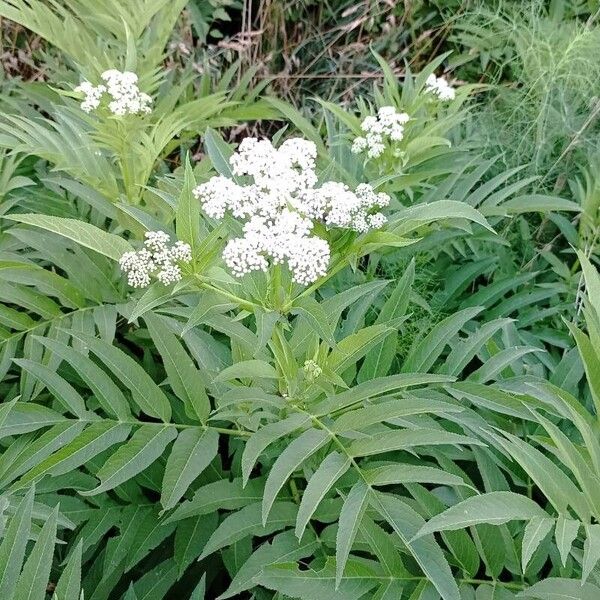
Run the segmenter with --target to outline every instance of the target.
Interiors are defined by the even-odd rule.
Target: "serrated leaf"
[[[534,517],[526,525],[522,542],[522,569],[525,574],[528,565],[534,553],[540,544],[551,530],[554,524],[554,519],[547,517]]]
[[[35,488],[31,486],[19,504],[4,535],[0,548],[0,598],[13,598],[25,554],[26,547],[29,536]]]
[[[203,430],[199,428],[190,428],[179,433],[168,458],[162,483],[161,502],[164,510],[169,510],[176,505],[192,483],[212,461],[217,454],[219,437],[214,430]]]
[[[67,600],[71,599],[76,600],[80,597],[81,589],[81,574],[82,552],[83,541],[81,539],[76,546],[69,559],[66,566],[61,575],[54,591],[54,597],[58,600]]]
[[[49,518],[45,523],[31,552],[25,564],[17,585],[14,600],[44,600],[51,568],[57,529],[58,506],[56,506]]]
[[[351,462],[348,457],[333,451],[321,463],[308,482],[303,494],[298,512],[295,529],[295,534],[299,540],[301,539],[308,523],[321,501],[339,478],[347,471],[350,466]]]
[[[114,488],[135,476],[149,466],[163,454],[167,446],[177,435],[176,428],[167,426],[142,425],[135,432],[129,441],[120,447],[107,460],[97,473],[100,483],[98,487],[88,492],[80,492],[85,495],[95,495]]]
[[[190,417],[196,416],[201,422],[205,422],[210,412],[210,402],[205,391],[205,384],[199,371],[194,365],[192,360],[177,338],[169,329],[160,316],[155,315],[151,313],[147,313],[144,318],[149,331],[158,351],[163,359],[163,363],[169,379],[169,383],[177,396],[186,403],[190,413]]]
[[[119,380],[131,390],[133,399],[144,412],[153,417],[158,418],[165,422],[169,422],[171,415],[171,408],[168,398],[139,364],[129,356],[114,346],[104,341],[76,331],[69,331],[70,335],[81,342],[101,360]]]
[[[220,372],[214,380],[216,382],[228,381],[232,379],[254,378],[263,378],[276,379],[279,377],[275,368],[265,361],[259,360],[246,360],[234,364]]]
[[[545,518],[548,514],[536,503],[527,497],[512,492],[502,491],[497,491],[470,497],[451,507],[442,513],[433,517],[421,528],[416,537],[418,538],[435,532],[460,529],[483,523],[495,525],[500,525],[513,520],[529,520],[536,517]]]
[[[118,261],[123,254],[133,250],[130,244],[121,237],[107,232],[89,223],[76,219],[37,214],[12,214],[3,216],[4,218],[38,227],[65,237],[112,259]]]
[[[368,503],[370,488],[364,481],[358,481],[351,489],[343,504],[340,514],[336,539],[336,589],[339,587],[343,577],[344,571],[349,555]]]
[[[291,442],[279,456],[271,468],[265,486],[262,512],[263,524],[266,523],[268,515],[278,493],[294,471],[298,469],[306,459],[307,459],[326,443],[331,438],[326,431],[314,429],[309,429],[301,434],[300,436]]]
[[[432,535],[427,535],[417,539],[413,539],[418,531],[422,529],[424,522],[421,516],[407,504],[398,498],[379,493],[373,506],[391,526],[405,545],[429,580],[435,587],[444,600],[460,600],[460,594],[453,575],[441,549]]]
[[[556,521],[555,534],[555,538],[563,566],[565,565],[573,543],[576,538],[581,525],[579,521],[569,518],[562,514],[558,516]]]
[[[272,443],[277,440],[300,428],[310,421],[309,415],[294,414],[289,417],[281,421],[266,425],[261,428],[248,439],[244,448],[241,463],[242,472],[244,484],[248,481],[252,470],[261,453]]]
[[[124,441],[128,436],[131,429],[130,425],[116,423],[108,421],[99,421],[91,424],[75,439],[37,465],[16,482],[15,487],[22,487],[32,481],[37,480],[47,474],[54,476],[62,475],[82,465],[113,445]]]
[[[207,543],[200,558],[203,558],[250,535],[255,536],[265,536],[287,527],[295,522],[297,511],[297,506],[290,502],[278,502],[272,505],[266,524],[263,524],[262,513],[262,503],[258,502],[247,506],[231,514],[224,519]]]

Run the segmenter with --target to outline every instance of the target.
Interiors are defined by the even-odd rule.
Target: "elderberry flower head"
[[[138,251],[131,251],[123,254],[119,262],[122,271],[127,273],[128,283],[133,287],[147,287],[151,282],[152,275],[166,286],[181,280],[182,275],[179,263],[188,263],[192,260],[191,247],[186,243],[177,241],[174,245],[170,245],[170,236],[162,231],[150,231],[145,234],[144,248]]]
[[[392,143],[401,141],[404,136],[404,126],[409,120],[408,114],[403,112],[399,113],[394,106],[383,106],[378,111],[377,116],[369,115],[361,122],[361,129],[365,135],[354,138],[351,150],[353,154],[360,154],[366,151],[369,158],[376,158],[382,155],[386,148],[386,142]]]
[[[83,93],[85,97],[80,106],[82,110],[89,113],[99,108],[104,97],[108,100],[107,109],[116,116],[124,116],[130,114],[139,114],[151,112],[152,98],[147,94],[140,91],[138,85],[138,78],[136,74],[128,71],[123,72],[112,69],[102,73],[101,78],[104,83],[95,86],[88,81],[84,81],[75,88],[76,92]]]
[[[447,101],[455,99],[455,90],[449,84],[445,78],[437,77],[433,74],[428,76],[425,85],[425,90],[426,92],[435,94],[440,100]]]
[[[308,285],[326,274],[330,258],[329,244],[324,239],[311,235],[315,222],[319,222],[330,228],[337,227],[352,229],[360,233],[383,226],[386,218],[379,212],[371,214],[373,210],[388,205],[388,195],[375,193],[369,185],[363,184],[354,192],[343,183],[327,182],[317,188],[316,161],[317,150],[314,143],[300,138],[289,139],[276,149],[270,141],[246,137],[230,159],[233,175],[251,177],[252,181],[244,185],[222,176],[215,177],[193,189],[194,196],[201,201],[204,211],[209,217],[219,220],[228,212],[244,222],[242,236],[228,241],[223,253],[224,261],[234,275],[240,277],[252,271],[267,271],[270,264],[287,264],[296,283]]]

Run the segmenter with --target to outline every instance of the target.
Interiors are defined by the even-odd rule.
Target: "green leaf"
[[[266,524],[263,524],[262,515],[262,503],[258,502],[247,506],[225,518],[208,541],[200,558],[201,559],[250,535],[255,536],[266,536],[293,524],[297,513],[297,506],[290,502],[275,502],[272,506]]]
[[[414,447],[432,445],[444,445],[467,444],[484,446],[485,444],[473,438],[443,430],[422,428],[418,429],[392,430],[385,433],[379,433],[373,437],[358,439],[351,443],[349,450],[350,455],[354,457],[375,455],[396,450],[402,450]]]
[[[225,510],[235,510],[262,500],[264,487],[264,479],[260,478],[250,480],[244,487],[241,477],[231,480],[223,479],[203,486],[198,489],[191,500],[179,505],[171,515],[165,520],[165,524],[196,516],[206,515],[220,509]]]
[[[0,598],[13,598],[25,553],[30,531],[32,510],[35,491],[35,487],[31,486],[19,504],[4,535],[0,548]]]
[[[200,204],[197,199],[193,196],[192,191],[195,186],[195,180],[188,153],[185,160],[184,182],[181,195],[179,196],[176,213],[176,232],[178,239],[189,244],[192,250],[192,256],[195,257],[195,250],[197,249],[200,238]]]
[[[462,310],[444,319],[432,328],[430,332],[411,349],[403,364],[402,369],[403,372],[411,372],[428,371],[433,365],[451,339],[456,336],[465,324],[481,312],[482,307],[475,307]]]
[[[267,362],[259,360],[247,360],[236,363],[220,372],[214,380],[216,382],[228,381],[232,379],[253,378],[262,378],[277,379],[278,375],[276,369]]]
[[[536,517],[547,518],[547,513],[536,503],[527,497],[512,492],[502,491],[497,491],[475,496],[469,497],[432,518],[423,526],[415,537],[420,538],[435,532],[460,529],[483,523],[495,525],[500,525],[513,520],[529,520]]]
[[[600,524],[585,524],[586,538],[584,542],[584,551],[582,567],[582,584],[586,582],[590,574],[600,559]]]
[[[164,510],[169,510],[175,506],[193,482],[211,462],[217,454],[219,437],[214,430],[203,431],[199,428],[190,428],[179,433],[166,464],[162,486],[161,503]]]
[[[600,596],[600,588],[589,583],[581,584],[580,580],[557,578],[552,577],[537,583],[523,591],[519,597],[523,598],[541,600],[597,600]]]
[[[311,556],[318,546],[314,535],[308,533],[299,542],[291,531],[286,531],[275,536],[271,543],[265,542],[250,556],[235,575],[229,587],[217,600],[226,600],[256,586],[265,569],[275,564],[298,560]]]
[[[90,491],[81,493],[85,495],[95,495],[112,489],[130,479],[148,467],[163,454],[167,446],[177,435],[176,429],[169,426],[143,425],[138,428],[129,441],[118,449],[107,460],[96,475],[102,481],[98,487]]]
[[[63,344],[56,340],[39,336],[34,336],[35,340],[51,350],[55,354],[72,367],[91,389],[101,405],[109,414],[122,421],[130,420],[131,416],[128,402],[120,389],[107,374],[86,356],[70,346]]]
[[[373,506],[391,526],[398,535],[429,580],[435,587],[444,600],[460,600],[460,594],[453,575],[441,549],[432,535],[427,535],[418,539],[413,539],[424,524],[423,518],[407,504],[398,498],[384,494],[378,493]]]
[[[367,483],[373,486],[384,485],[390,485],[410,483],[425,483],[437,485],[458,486],[465,486],[470,487],[461,477],[437,468],[419,465],[401,464],[392,464],[388,465],[364,470],[363,474]]]
[[[91,224],[76,219],[37,214],[12,214],[3,216],[4,218],[38,227],[65,237],[108,257],[116,261],[125,253],[133,250],[130,244],[119,236],[107,232]]]
[[[201,553],[210,537],[216,529],[219,521],[218,512],[187,519],[178,524],[175,536],[174,545],[174,559],[177,564],[179,577],[181,577],[189,566],[194,562]]]
[[[34,547],[25,564],[17,585],[14,600],[44,600],[46,596],[46,590],[50,574],[57,530],[58,504],[44,525]]]
[[[231,179],[235,179],[229,160],[233,152],[229,145],[225,143],[222,137],[213,129],[209,127],[205,130],[204,139],[205,148],[215,170],[221,175]]]
[[[421,373],[404,373],[385,377],[379,378],[359,384],[348,390],[332,396],[317,404],[313,410],[313,414],[317,416],[324,416],[377,396],[414,386],[439,383],[449,383],[455,380],[450,376]]]
[[[555,536],[556,542],[560,555],[563,566],[565,565],[573,543],[576,538],[581,525],[579,521],[569,518],[562,514],[557,517],[555,532]]]
[[[71,599],[75,600],[80,597],[81,589],[81,573],[82,551],[83,542],[81,539],[76,546],[70,557],[66,567],[61,575],[54,592],[54,597],[58,600],[67,600]]]
[[[339,587],[343,577],[345,567],[353,544],[368,503],[370,488],[364,481],[358,481],[351,489],[343,504],[340,514],[336,539],[336,589]]]
[[[101,421],[90,424],[79,436],[33,468],[14,485],[18,488],[23,487],[32,481],[41,479],[45,475],[57,476],[67,473],[84,464],[111,446],[124,441],[128,436],[131,429],[131,425],[114,423],[109,421]]]
[[[333,371],[341,375],[347,367],[353,365],[375,346],[396,330],[386,325],[373,325],[362,329],[357,332],[346,337],[338,343],[336,347],[332,350],[328,358],[328,367]]]
[[[131,390],[133,399],[146,414],[164,421],[169,422],[171,415],[171,407],[168,399],[140,364],[119,349],[104,341],[76,331],[69,331],[70,335],[80,341],[102,361],[119,380]]]
[[[308,429],[297,438],[291,442],[279,456],[271,468],[265,486],[262,513],[263,524],[266,523],[268,515],[278,493],[294,471],[298,469],[306,459],[307,459],[326,443],[331,438],[326,431],[314,429]]]
[[[345,413],[337,419],[331,427],[333,432],[343,432],[353,430],[361,430],[371,425],[407,416],[432,413],[434,414],[455,413],[465,410],[460,406],[441,401],[416,398],[401,398],[369,406]]]
[[[14,359],[14,362],[31,374],[44,384],[57,400],[62,404],[64,408],[78,418],[83,419],[87,417],[87,412],[84,401],[80,394],[64,379],[60,376],[52,369],[45,365],[26,359]]]
[[[333,451],[321,463],[308,482],[303,494],[298,512],[295,529],[295,534],[299,540],[302,538],[306,527],[310,519],[316,510],[319,504],[338,479],[347,471],[351,464],[350,458]]]
[[[169,379],[169,383],[177,396],[185,403],[188,409],[188,416],[192,417],[196,416],[201,422],[205,422],[210,412],[210,402],[205,390],[205,384],[199,371],[195,366],[192,360],[179,341],[160,317],[151,313],[147,313],[144,318],[150,334],[163,360],[163,364]]]
[[[534,553],[540,544],[551,530],[554,524],[554,519],[547,517],[534,517],[526,525],[522,542],[522,568],[524,573]]]
[[[283,420],[263,426],[247,440],[242,456],[241,465],[244,484],[246,484],[250,476],[252,470],[261,453],[272,443],[277,440],[302,427],[310,421],[310,416],[296,413]]]
[[[308,297],[304,297],[294,302],[294,307],[290,312],[301,315],[306,321],[310,327],[317,335],[320,339],[325,341],[330,347],[334,347],[336,344],[333,334],[333,330],[322,305],[317,302],[314,298]]]

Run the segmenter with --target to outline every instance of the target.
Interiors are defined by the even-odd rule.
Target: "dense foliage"
[[[455,0],[298,2],[215,0],[1,0],[4,75],[0,84],[0,600],[139,600],[224,598],[331,600],[597,600],[600,596],[600,162],[598,154],[600,7],[594,0],[472,2]]]

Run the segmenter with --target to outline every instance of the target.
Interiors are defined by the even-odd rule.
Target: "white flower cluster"
[[[108,109],[117,116],[124,116],[128,114],[150,113],[152,100],[149,95],[140,91],[137,83],[138,79],[136,74],[128,71],[122,72],[111,68],[100,75],[104,83],[94,87],[89,81],[85,81],[75,88],[76,92],[83,93],[85,97],[81,104],[81,109],[88,113],[98,108],[105,94],[109,95]]]
[[[314,143],[298,138],[288,139],[277,149],[267,140],[245,138],[230,160],[234,176],[252,176],[253,183],[241,185],[223,176],[214,177],[194,189],[194,195],[200,200],[207,215],[216,219],[222,219],[228,210],[236,218],[244,220],[243,235],[228,242],[223,253],[224,260],[235,276],[240,277],[252,271],[266,271],[270,264],[287,263],[294,281],[303,285],[308,285],[326,274],[330,256],[329,244],[321,238],[310,235],[316,220],[330,227],[341,227],[363,232],[380,227],[387,221],[383,213],[370,214],[371,209],[389,204],[389,196],[375,192],[368,184],[361,184],[354,193],[343,183],[328,182],[316,189],[317,179],[315,165],[317,151]]]
[[[179,240],[173,245],[169,245],[170,241],[169,235],[162,231],[150,231],[145,234],[144,248],[138,251],[133,251],[123,254],[119,262],[122,271],[127,273],[129,286],[138,287],[146,287],[150,284],[152,274],[165,286],[181,280],[182,274],[178,262],[190,262],[192,258],[190,245]]]
[[[440,77],[436,77],[433,73],[427,78],[425,91],[437,95],[440,100],[447,101],[455,99],[455,91],[449,84],[446,79]]]
[[[403,112],[399,113],[394,106],[385,106],[380,108],[376,116],[369,116],[364,119],[361,124],[361,129],[367,135],[355,138],[352,147],[353,154],[360,154],[366,150],[369,158],[378,158],[385,150],[385,141],[387,137],[392,142],[398,142],[402,140],[404,136],[404,125],[409,121],[409,115]]]
[[[306,377],[309,381],[313,381],[319,377],[322,373],[322,369],[317,362],[311,359],[305,361],[303,366],[303,370]]]

